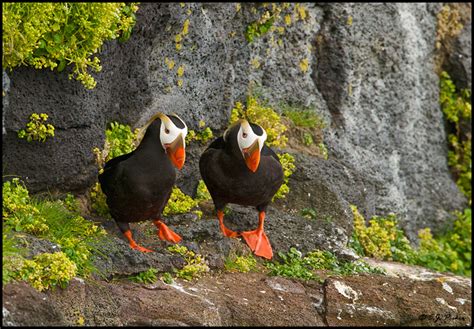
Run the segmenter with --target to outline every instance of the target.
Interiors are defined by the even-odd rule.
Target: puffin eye
[[[168,133],[170,132],[168,128],[166,128],[165,131],[166,134],[170,134]]]
[[[244,132],[242,135],[243,138],[246,138],[247,137],[247,133]]]

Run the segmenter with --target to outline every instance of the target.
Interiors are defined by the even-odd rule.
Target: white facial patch
[[[188,130],[186,125],[183,120],[178,117],[180,121],[184,124],[184,128],[180,128],[176,126],[170,118],[163,113],[160,117],[161,121],[160,134],[160,140],[162,145],[164,149],[166,149],[165,144],[171,144],[181,133],[181,137],[183,140],[183,146],[185,149],[185,138],[187,134]],[[178,115],[173,115],[176,117]]]
[[[259,144],[259,150],[261,150],[267,137],[265,130],[260,126],[263,132],[261,136],[255,134],[247,120],[242,120],[239,131],[237,135],[237,139],[239,147],[241,151],[249,147],[257,140]]]

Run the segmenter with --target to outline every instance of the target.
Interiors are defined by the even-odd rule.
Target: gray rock
[[[307,16],[305,21],[293,21],[282,36],[267,34],[249,44],[244,37],[245,27],[258,17],[250,11],[254,4],[242,4],[239,12],[233,4],[186,3],[184,9],[177,3],[142,3],[137,14],[137,23],[127,43],[106,42],[100,55],[103,71],[96,75],[98,86],[92,91],[85,90],[79,82],[67,79],[67,72],[60,73],[24,68],[15,69],[10,75],[11,83],[4,123],[3,156],[4,174],[21,176],[33,192],[51,190],[83,192],[96,181],[97,170],[92,149],[103,146],[106,124],[115,120],[138,128],[156,111],[175,112],[186,121],[190,129],[197,129],[200,120],[204,120],[217,136],[226,129],[232,108],[236,101],[244,101],[250,84],[262,85],[257,91],[273,105],[283,102],[314,107],[331,125],[324,133],[330,157],[328,164],[311,157],[302,160],[305,166],[315,162],[309,174],[319,176],[310,184],[295,179],[290,181],[295,191],[311,192],[315,187],[314,197],[305,201],[322,213],[334,205],[346,234],[350,234],[348,204],[354,203],[366,216],[397,213],[410,237],[414,238],[418,229],[427,226],[437,229],[444,225],[452,210],[465,207],[466,201],[451,178],[447,164],[447,144],[442,115],[438,103],[438,79],[433,68],[434,42],[438,5],[422,4],[306,4]],[[17,138],[16,132],[25,126],[31,112],[46,112],[56,128],[56,136],[45,143],[28,143]],[[188,146],[188,161],[178,176],[178,186],[192,196],[200,178],[197,163],[204,146]],[[466,27],[458,41],[466,72],[470,72],[470,25]],[[180,32],[186,19],[190,20],[189,33],[183,38],[181,51],[176,50],[174,36]],[[307,58],[309,65],[307,72],[302,72],[298,63]],[[166,57],[176,63],[171,71],[165,62]],[[184,64],[184,76],[177,77],[177,68]],[[251,61],[259,61],[260,67],[252,66]]]

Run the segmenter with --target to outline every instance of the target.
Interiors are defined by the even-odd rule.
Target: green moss
[[[72,65],[72,72],[68,77],[81,81],[86,88],[91,89],[95,87],[96,83],[89,71],[99,72],[101,68],[99,58],[93,55],[99,52],[104,41],[119,38],[124,41],[128,38],[135,23],[135,13],[138,8],[135,3],[37,3],[2,3],[2,31],[3,42],[2,67],[12,69],[21,65],[33,66],[37,69],[46,68],[60,72],[68,65]]]
[[[421,265],[437,271],[450,271],[457,274],[466,275],[471,275],[471,248],[472,243],[471,236],[472,228],[471,209],[467,209],[462,213],[456,212],[452,230],[436,237],[432,236],[429,228],[421,229],[418,234],[420,240],[418,248],[413,248],[404,234],[398,227],[395,215],[390,215],[386,218],[376,217],[372,218],[367,227],[364,219],[355,206],[351,206],[354,216],[354,232],[351,242],[351,246],[359,255],[373,257],[381,259],[398,261],[403,263]]]
[[[168,249],[171,252],[176,253],[182,256],[186,262],[186,265],[181,269],[175,271],[177,277],[190,281],[201,276],[204,273],[209,271],[209,268],[205,262],[203,256],[196,254],[192,251],[188,250],[186,246],[176,244],[175,245],[169,246]]]
[[[456,180],[458,186],[471,203],[472,198],[471,185],[472,168],[471,157],[471,133],[470,129],[471,113],[471,92],[467,89],[457,92],[455,86],[447,72],[442,72],[440,78],[440,95],[439,100],[446,119],[454,128],[454,133],[448,134],[448,139],[450,147],[448,154],[448,163]]]
[[[284,182],[273,198],[273,200],[286,197],[290,190],[288,186],[289,177],[292,175],[296,167],[294,164],[295,160],[293,156],[288,153],[284,153],[282,154],[277,154],[280,160],[280,162],[283,168],[284,178]]]
[[[148,283],[155,283],[158,279],[156,275],[158,272],[155,268],[151,268],[147,270],[139,273],[133,276],[128,277],[128,279],[134,282],[147,284]]]
[[[34,113],[30,115],[30,120],[27,124],[26,130],[22,129],[18,131],[18,138],[25,138],[29,142],[34,141],[38,141],[45,142],[48,137],[54,137],[54,131],[55,129],[53,125],[44,123],[48,120],[48,115],[44,113],[36,114],[38,113]]]
[[[19,274],[20,278],[29,282],[37,290],[41,291],[58,286],[64,288],[71,279],[76,275],[77,269],[76,264],[67,257],[65,253],[61,252],[51,254],[49,253],[43,253],[36,256],[31,260],[25,260],[22,268]]]
[[[240,272],[244,273],[255,270],[256,268],[257,262],[254,256],[253,255],[241,256],[233,254],[226,258],[225,263],[225,268],[227,271],[236,272]]]

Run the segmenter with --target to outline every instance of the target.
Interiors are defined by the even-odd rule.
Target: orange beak
[[[256,141],[249,147],[242,150],[243,152],[244,159],[247,166],[252,172],[255,172],[258,168],[260,160],[260,150],[258,140],[254,140]]]
[[[167,153],[171,161],[179,170],[183,167],[185,160],[185,150],[184,145],[183,138],[181,134],[179,134],[177,138],[171,143],[169,144],[165,144],[166,150]]]

